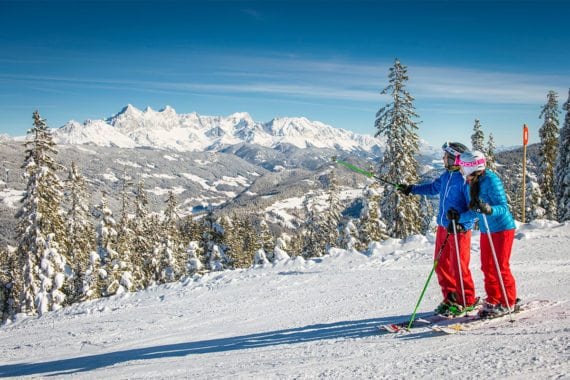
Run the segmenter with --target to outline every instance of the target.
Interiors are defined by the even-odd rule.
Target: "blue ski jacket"
[[[439,194],[440,198],[437,219],[437,224],[447,228],[450,222],[447,218],[447,211],[452,208],[456,209],[461,214],[469,211],[469,187],[458,170],[454,171],[446,171],[431,183],[413,185],[411,189],[411,193],[421,195],[435,195]],[[474,217],[468,218],[467,216],[460,222],[466,230],[472,229],[474,222]]]
[[[479,180],[480,185],[479,196],[480,202],[488,203],[492,209],[491,215],[485,215],[488,223],[490,232],[498,232],[517,228],[510,212],[505,191],[502,183],[498,176],[492,171],[487,169],[480,175]],[[459,223],[476,218],[480,220],[479,226],[482,233],[487,233],[487,228],[481,214],[469,209],[467,212],[461,214]],[[470,200],[470,195],[468,199]]]

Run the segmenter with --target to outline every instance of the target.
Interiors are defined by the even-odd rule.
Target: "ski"
[[[448,324],[435,324],[428,326],[432,332],[448,334],[448,335],[476,329],[485,326],[508,321],[514,323],[515,319],[510,320],[509,317],[520,317],[520,314],[554,305],[554,302],[543,300],[538,300],[522,304],[514,311],[509,315],[508,313],[494,318],[480,318],[477,316],[471,316],[461,321]]]
[[[401,322],[385,324],[377,326],[380,331],[385,332],[396,333],[410,331],[409,327],[410,321]],[[428,326],[435,323],[449,319],[450,318],[440,315],[435,314],[424,318],[416,318],[413,322],[411,328],[421,327]]]
[[[453,315],[446,316],[439,314],[435,314],[422,318],[416,318],[413,323],[410,329],[409,326],[409,320],[407,321],[386,324],[378,326],[379,330],[383,331],[387,331],[391,333],[395,333],[407,331],[410,331],[411,328],[431,326],[438,323],[449,321],[457,320],[461,320],[464,318],[472,318],[474,314],[478,312],[479,306],[478,302],[475,307]]]

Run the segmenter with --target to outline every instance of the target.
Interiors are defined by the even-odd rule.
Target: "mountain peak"
[[[290,144],[300,148],[311,147],[338,149],[346,151],[368,151],[381,149],[380,141],[366,135],[357,135],[352,132],[341,130],[318,121],[312,121],[304,117],[278,117],[266,123],[256,122],[248,112],[236,112],[228,116],[201,116],[194,112],[190,114],[177,114],[173,107],[167,105],[158,112],[149,107],[142,111],[128,103],[122,110],[107,120],[93,120],[81,126],[71,122],[67,130],[60,130],[61,140],[71,141],[62,135],[69,135],[73,131],[82,138],[71,139],[72,143],[79,142],[107,146],[122,136],[123,141],[122,146],[140,146],[179,151],[203,151],[215,146],[221,148],[245,142],[270,148],[283,144]]]
[[[160,113],[175,114],[176,114],[176,112],[174,108],[168,105],[165,106],[165,107],[159,110]]]

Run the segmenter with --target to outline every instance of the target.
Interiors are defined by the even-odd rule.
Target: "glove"
[[[479,205],[471,209],[479,213],[490,215],[492,214],[493,210],[491,206],[487,203],[483,202],[480,202]]]
[[[460,213],[455,209],[454,208],[450,208],[447,213],[447,218],[449,221],[453,221],[453,219],[456,223],[458,222],[460,217]]]
[[[410,194],[412,189],[412,185],[402,184],[397,184],[396,189],[405,195],[409,195]]]
[[[456,230],[456,232],[459,233],[465,232],[465,229],[463,225],[458,223],[455,224]],[[451,234],[454,234],[455,232],[453,228],[453,221],[451,221],[448,226],[447,228],[447,232]]]

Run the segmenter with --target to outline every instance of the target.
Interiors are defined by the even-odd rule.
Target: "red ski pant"
[[[508,299],[508,305],[512,307],[515,303],[516,299],[516,285],[515,280],[511,272],[509,263],[514,239],[514,229],[491,233],[492,242],[496,253],[498,264]],[[481,249],[481,266],[484,276],[484,284],[487,297],[486,301],[492,304],[496,304],[500,303],[505,306],[507,305],[505,301],[491,247],[488,233],[481,233],[480,241]]]
[[[444,299],[448,299],[449,293],[454,293],[456,297],[456,302],[462,305],[472,305],[475,301],[475,292],[473,279],[469,268],[470,256],[471,230],[461,233],[455,234],[450,234],[440,256],[436,271],[438,280]],[[434,258],[437,259],[437,256],[447,236],[447,229],[438,225],[435,247],[435,254]],[[465,293],[465,304],[463,298],[461,284],[461,277],[463,281],[463,289]],[[459,254],[459,265],[457,258],[457,253],[455,236],[457,236],[457,243]]]

